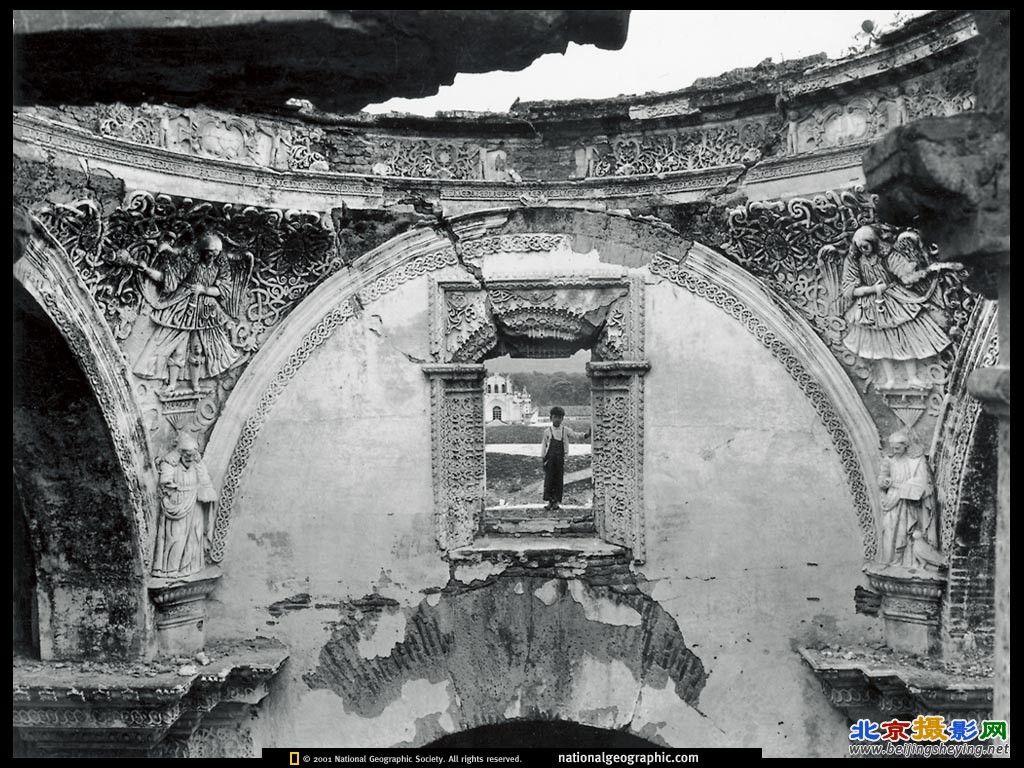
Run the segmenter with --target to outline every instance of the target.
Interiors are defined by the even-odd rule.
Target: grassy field
[[[520,444],[535,443],[539,446],[542,442],[544,427],[520,425],[503,425],[487,427],[485,439],[488,444]],[[578,432],[583,432],[590,428],[589,421],[567,420],[563,424]],[[583,443],[590,443],[589,436]]]
[[[502,498],[508,504],[542,503],[543,492],[530,487],[543,482],[544,474],[540,456],[523,456],[488,452],[486,459],[487,490],[485,506],[496,506]],[[574,505],[584,505],[590,502],[592,495],[591,480],[567,484],[564,489],[563,504]],[[565,475],[591,467],[591,456],[568,456],[565,465]]]

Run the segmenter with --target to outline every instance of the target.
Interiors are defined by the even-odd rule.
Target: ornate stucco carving
[[[590,140],[584,146],[595,146],[590,175],[596,177],[658,174],[676,171],[691,171],[739,164],[750,150],[765,146],[780,128],[770,119],[696,129],[680,129],[647,133],[618,135],[601,142]]]
[[[438,546],[445,552],[471,544],[479,528],[484,498],[485,474],[483,413],[483,381],[485,373],[483,364],[424,365],[424,373],[430,378],[432,465],[435,507],[435,527]]]
[[[546,252],[569,248],[571,240],[570,235],[560,234],[536,233],[519,233],[506,235],[488,236],[460,243],[460,249],[464,260],[478,262],[486,255],[500,253]]]
[[[626,361],[591,362],[587,368],[592,384],[593,424],[593,465],[595,524],[606,540],[630,548],[635,562],[643,562],[646,557],[646,538],[643,493],[644,375],[650,366],[645,360]]]
[[[628,548],[637,563],[645,558],[643,514],[643,375],[649,366],[643,358],[643,283],[639,278],[573,276],[459,282],[437,281],[431,287],[431,350],[439,362],[422,366],[431,381],[432,454],[437,540],[443,553],[472,543],[479,530],[485,480],[483,456],[483,359],[499,347],[526,356],[544,356],[553,350],[572,351],[590,346],[599,361],[589,366],[594,406],[594,503],[596,528],[605,540]],[[534,244],[561,244],[558,235],[530,234]],[[501,238],[493,238],[477,250],[486,253],[499,253]],[[527,248],[526,236],[519,241],[509,239],[507,244]]]
[[[697,128],[667,128],[584,139],[573,151],[577,177],[637,176],[696,170],[758,161],[763,157],[791,157],[854,145],[863,146],[896,126],[929,115],[945,116],[973,109],[974,99],[970,83],[969,66],[960,66],[835,101],[801,106],[788,104],[782,116],[766,115],[759,119],[707,125]],[[642,120],[678,113],[670,102],[643,108]]]
[[[479,180],[484,178],[480,146],[464,141],[441,141],[429,139],[408,139],[396,137],[374,137],[373,170],[375,175],[406,177],[468,180],[472,179]]]
[[[952,549],[960,506],[963,478],[981,411],[981,402],[968,393],[967,381],[972,372],[980,368],[995,365],[998,360],[999,348],[996,324],[996,303],[991,301],[981,301],[976,305],[970,321],[965,330],[965,342],[953,363],[948,379],[947,394],[929,453],[934,458],[938,494],[943,503],[940,531],[942,549],[947,552]]]
[[[869,384],[883,382],[887,377],[871,358],[856,354],[846,342],[853,331],[845,310],[843,291],[843,268],[853,257],[852,244],[855,231],[870,224],[887,250],[896,246],[898,230],[876,221],[873,199],[861,192],[829,192],[811,199],[749,203],[729,211],[728,236],[722,248],[810,322],[853,378],[866,391]],[[947,371],[963,338],[964,328],[977,297],[964,286],[962,272],[944,271],[932,278],[919,280],[914,295],[945,312],[944,331],[951,341],[940,353],[921,360],[917,370],[920,377],[928,386],[894,386],[877,390],[889,408],[910,428],[924,412],[936,417],[942,404]],[[921,253],[922,269],[930,259]]]
[[[103,217],[95,203],[86,201],[43,209],[40,216],[67,251],[71,265],[87,287],[138,378],[138,392],[154,442],[168,445],[172,436],[159,416],[164,416],[175,429],[202,434],[212,425],[244,366],[278,323],[318,284],[344,266],[326,219],[314,213],[217,204],[141,192],[132,192],[118,209]],[[201,266],[197,247],[205,234],[223,241],[216,268]],[[200,282],[213,296],[197,298],[213,315],[202,321],[180,308],[192,301],[191,284]],[[187,349],[178,356],[173,339],[160,337],[164,327],[176,327]],[[182,392],[169,386],[179,380],[194,379]],[[188,330],[203,325],[205,330]]]
[[[95,115],[83,114],[87,124],[101,135],[190,155],[285,170],[328,171],[328,164],[323,154],[324,134],[321,128],[282,124],[208,110],[180,109],[158,105],[144,105],[132,107],[117,103],[97,106]]]

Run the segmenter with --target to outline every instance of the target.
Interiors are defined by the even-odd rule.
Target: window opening
[[[481,530],[485,534],[594,534],[593,494],[591,384],[585,368],[591,354],[587,349],[568,357],[544,358],[514,358],[506,356],[485,361],[488,386],[498,393],[485,396],[484,413],[491,412],[492,419],[485,424],[486,490]],[[551,432],[553,408],[562,410],[559,426]],[[548,456],[541,456],[546,443]]]

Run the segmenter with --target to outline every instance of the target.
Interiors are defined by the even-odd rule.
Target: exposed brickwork
[[[996,448],[996,419],[984,413],[980,416],[964,475],[959,520],[957,525],[954,548],[950,556],[948,596],[944,602],[943,630],[945,651],[954,655],[965,650],[965,637],[970,633],[978,650],[988,654],[992,652],[994,639],[995,593],[994,573],[995,565],[996,478],[992,463]],[[966,639],[966,650],[970,650],[971,640]]]

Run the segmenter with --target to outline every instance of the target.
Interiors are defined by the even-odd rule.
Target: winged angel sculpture
[[[852,236],[852,246],[844,257],[834,246],[825,246],[819,251],[818,259],[827,292],[836,299],[848,324],[842,344],[864,361],[878,360],[885,378],[876,385],[881,391],[898,387],[896,367],[899,362],[904,370],[904,386],[911,389],[927,389],[932,385],[918,374],[918,362],[942,353],[952,342],[945,329],[948,325],[938,280],[938,273],[963,269],[963,265],[951,262],[929,262],[919,234],[913,230],[903,230],[892,246],[883,241],[874,226],[866,225],[857,229]]]
[[[222,237],[214,233],[206,233],[193,245],[180,248],[161,241],[153,261],[160,267],[147,264],[126,251],[119,252],[118,260],[139,270],[142,276],[141,290],[151,328],[132,349],[125,349],[134,372],[140,377],[167,381],[165,393],[173,394],[177,389],[182,372],[186,370],[193,392],[200,392],[200,380],[217,377],[241,361],[243,355],[232,345],[230,331],[245,309],[246,289],[253,270],[253,255],[247,252],[227,254]]]

